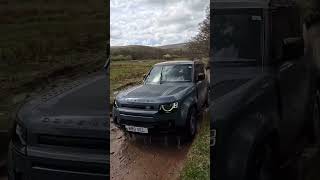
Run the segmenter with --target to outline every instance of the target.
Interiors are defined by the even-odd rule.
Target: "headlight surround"
[[[27,142],[26,144],[27,138],[27,132],[25,127],[19,123],[16,123],[15,132],[15,139],[17,143],[18,141],[21,145],[26,146]]]
[[[177,102],[172,103],[164,104],[160,105],[160,109],[159,110],[166,113],[170,113],[173,112],[178,109],[179,105],[179,103]]]

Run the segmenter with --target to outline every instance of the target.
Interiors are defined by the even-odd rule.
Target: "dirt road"
[[[164,138],[158,138],[152,137],[150,145],[150,139],[137,136],[131,138],[124,135],[122,131],[117,128],[111,122],[111,147],[110,156],[111,162],[110,177],[114,180],[124,180],[128,179],[133,180],[151,179],[154,180],[177,179],[182,168],[188,152],[190,144],[186,144],[182,145],[181,149],[178,149],[176,145],[176,140],[174,137],[168,138],[168,145],[166,146],[164,142]]]

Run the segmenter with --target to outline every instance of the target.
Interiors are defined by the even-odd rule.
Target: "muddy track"
[[[133,180],[157,180],[178,179],[189,149],[190,144],[183,144],[180,149],[177,148],[176,137],[168,137],[168,145],[165,145],[164,138],[157,137],[159,138],[152,137],[150,144],[150,139],[139,136],[131,137],[125,136],[123,132],[116,127],[111,122],[111,147],[110,156],[111,162],[110,175],[110,179],[117,180],[124,180],[128,179]]]

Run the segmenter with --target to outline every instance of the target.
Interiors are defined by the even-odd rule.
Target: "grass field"
[[[210,178],[210,119],[208,115],[208,113],[204,118],[204,120],[201,125],[200,129],[192,145],[188,154],[188,159],[187,159],[184,167],[181,173],[181,179],[184,180],[209,180]]]
[[[101,1],[97,0],[72,0],[68,1],[58,0],[49,1],[45,0],[34,0],[26,1],[14,0],[8,1],[4,0],[0,0],[0,22],[1,26],[0,31],[0,99],[1,103],[0,108],[0,129],[6,129],[9,112],[27,96],[36,89],[54,82],[57,78],[75,76],[101,69],[106,60],[107,30],[109,25],[106,21],[106,15],[107,8],[101,5]]]

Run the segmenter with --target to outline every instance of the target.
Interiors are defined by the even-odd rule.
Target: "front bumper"
[[[113,108],[113,119],[114,123],[122,129],[125,130],[125,125],[148,128],[148,134],[163,134],[178,133],[182,133],[185,126],[185,121],[182,117],[179,108],[177,111],[170,113],[159,113],[158,111],[142,110],[123,108]]]
[[[62,151],[58,151],[51,149],[46,150],[41,148],[27,148],[28,155],[21,153],[18,148],[11,144],[9,151],[9,163],[8,165],[9,179],[20,180],[40,180],[44,179],[49,180],[51,179],[56,180],[56,179],[81,180],[95,179],[96,180],[109,179],[109,165],[108,161],[107,156],[103,156],[91,154],[82,154],[76,152],[72,154],[67,154]]]

